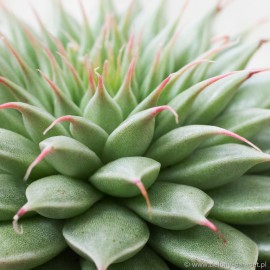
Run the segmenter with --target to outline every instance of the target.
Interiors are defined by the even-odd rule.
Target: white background
[[[266,39],[270,39],[270,0],[227,0],[228,4],[224,11],[220,15],[217,21],[216,30],[217,35],[222,34],[232,34],[236,33],[240,30],[255,25],[261,20],[265,20],[268,21],[256,29],[250,38]],[[51,12],[50,0],[0,0],[14,12],[34,26],[36,25],[36,23],[31,9],[29,3],[37,10],[43,20],[52,25],[54,19]],[[205,12],[207,8],[218,0],[189,0],[189,6],[185,16],[186,21],[193,20],[203,12]],[[270,42],[262,47],[250,64],[250,67],[270,67]],[[94,16],[96,14],[97,6],[99,0],[81,0],[87,12],[90,16]],[[67,9],[75,16],[80,17],[80,14],[78,4],[78,0],[62,0]],[[170,12],[173,13],[177,12],[184,0],[170,0]],[[119,9],[123,9],[130,2],[127,0],[114,0]],[[160,2],[157,0],[145,0],[146,6],[150,7]],[[5,22],[0,18],[0,29],[4,26]]]

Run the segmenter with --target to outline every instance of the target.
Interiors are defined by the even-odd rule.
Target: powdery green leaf
[[[95,94],[90,100],[86,106],[84,113],[85,118],[90,120],[98,125],[102,128],[109,134],[122,122],[123,118],[122,112],[120,108],[116,102],[108,93],[104,86],[102,77],[98,74],[98,86]]]
[[[237,228],[249,237],[258,245],[259,253],[259,261],[264,262],[266,262],[265,263],[270,261],[270,228],[269,223],[264,225],[244,226],[238,226]],[[266,265],[263,266],[266,267]]]
[[[29,218],[22,221],[23,227],[24,229],[22,234],[16,234],[9,222],[0,222],[0,270],[28,270],[44,263],[51,259],[63,251],[67,246],[64,238],[62,235],[63,222],[41,217],[37,217],[33,218]]]
[[[190,125],[175,129],[169,132],[158,139],[152,144],[146,153],[146,157],[152,158],[160,162],[163,168],[176,164],[183,160],[192,154],[197,147],[206,140],[217,135],[224,135],[216,137],[231,137],[238,140],[243,141],[247,143],[256,148],[255,146],[244,138],[228,130],[223,129],[215,126],[203,125]]]
[[[254,76],[244,83],[238,90],[236,94],[224,112],[229,112],[236,111],[249,108],[262,108],[269,109],[270,107],[269,87],[270,81],[270,72],[263,72]]]
[[[223,78],[213,85],[201,93],[195,101],[192,107],[189,118],[187,120],[187,124],[196,124],[198,123],[203,124],[207,124],[213,121],[226,107],[232,99],[236,93],[240,85],[258,71],[240,71],[228,77]]]
[[[149,236],[149,232],[146,224],[138,217],[128,209],[111,201],[102,201],[94,206],[84,214],[66,222],[63,232],[65,239],[72,249],[81,256],[94,262],[98,270],[107,269],[112,263],[119,262],[129,259],[141,250],[148,240]]]
[[[227,74],[221,75],[204,81],[196,84],[188,89],[179,94],[169,101],[168,105],[170,106],[177,112],[180,117],[178,124],[173,121],[172,115],[168,114],[162,113],[157,117],[154,138],[157,138],[165,134],[169,131],[183,125],[190,113],[192,106],[199,94],[203,91],[207,89],[216,83],[220,80],[228,76],[233,75],[229,73]]]
[[[35,211],[45,217],[56,219],[62,219],[74,217],[84,212],[89,208],[97,201],[102,198],[102,194],[96,190],[84,181],[75,179],[61,175],[53,175],[37,180],[29,185],[26,190],[27,203],[23,206],[20,209],[14,217],[14,226],[17,226],[17,221],[21,216],[30,211]]]
[[[68,137],[62,136],[54,136],[42,141],[39,145],[42,152],[36,158],[29,166],[24,178],[27,179],[31,173],[32,169],[44,159],[53,167],[59,172],[63,174],[71,177],[80,178],[84,179],[88,177],[103,164],[95,153],[87,147],[74,139]]]
[[[6,174],[0,174],[0,220],[11,220],[14,215],[19,207],[26,202],[25,191],[26,188],[21,178],[14,176]]]
[[[144,188],[149,188],[154,182],[159,174],[160,168],[160,163],[152,159],[144,157],[128,157],[124,158],[121,158],[107,164],[99,169],[96,173],[91,176],[89,180],[95,187],[103,192],[113,196],[122,197],[130,197],[138,195],[145,192]],[[144,192],[141,191],[143,187]]]
[[[255,243],[241,232],[228,225],[217,221],[213,221],[218,227],[227,240],[226,245],[212,232],[203,227],[199,226],[183,231],[178,231],[166,230],[161,228],[155,227],[151,229],[151,235],[149,243],[154,250],[167,260],[176,265],[185,269],[194,269],[194,268],[202,270],[209,268],[220,270],[227,270],[228,266],[233,270],[254,270],[255,268],[258,256],[258,249]]]
[[[245,175],[233,182],[214,190],[209,191],[208,193],[214,200],[215,204],[211,212],[211,216],[228,223],[237,224],[262,224],[270,222],[270,199],[269,195],[270,185],[270,178],[268,177],[251,175]]]
[[[215,125],[227,129],[236,133],[248,139],[252,139],[254,136],[262,131],[264,127],[266,127],[269,122],[270,118],[270,110],[264,109],[250,108],[248,109],[244,109],[234,112],[226,113],[216,119],[213,123]],[[215,145],[223,143],[234,142],[235,140],[231,138],[220,137],[216,137],[208,140],[203,146]]]
[[[11,131],[4,129],[0,129],[0,158],[1,160],[0,165],[0,169],[6,172],[22,177],[25,173],[28,166],[32,161],[38,154],[38,149],[36,145],[31,141],[20,135]],[[49,175],[55,172],[46,162],[43,162],[38,165],[38,167],[34,169],[32,174],[33,178],[43,177],[45,175]]]
[[[204,190],[218,187],[233,181],[244,174],[244,173],[257,164],[270,161],[269,155],[263,153],[246,146],[238,144],[224,144],[210,147],[195,151],[191,156],[182,162],[176,165],[162,171],[158,179],[159,181],[173,182],[197,187]]]
[[[0,109],[14,109],[18,111],[22,114],[23,118],[24,125],[28,133],[34,142],[38,143],[43,140],[47,137],[61,135],[69,136],[68,133],[62,125],[57,126],[54,130],[53,130],[45,137],[43,134],[44,129],[53,121],[55,120],[55,118],[47,112],[44,110],[34,106],[19,102],[9,102],[11,103],[7,103],[0,105]]]
[[[137,113],[130,117],[125,121],[110,134],[104,148],[103,155],[103,159],[107,161],[114,160],[118,158],[132,156],[138,156],[142,155],[146,151],[152,140],[154,132],[155,122],[155,118],[157,114],[165,110],[170,110],[175,116],[175,112],[168,106],[159,106]],[[136,147],[133,146],[136,145]]]
[[[141,251],[131,258],[125,261],[120,263],[113,264],[107,269],[110,270],[143,270],[154,270],[152,269],[159,270],[169,270],[169,269],[165,262],[153,251],[148,247],[146,245]],[[96,270],[95,264],[90,261],[88,261],[83,259],[82,258],[81,263],[82,270]]]
[[[73,138],[82,143],[92,150],[93,151],[98,155],[100,155],[102,151],[106,141],[108,137],[108,134],[100,127],[94,123],[82,117],[76,116],[66,115],[68,116],[63,116],[55,120],[44,132],[46,135],[48,131],[49,131],[57,124],[63,122],[69,122],[70,124],[70,132]]]
[[[127,206],[144,219],[151,223],[163,228],[173,230],[184,230],[198,224],[210,227],[215,230],[217,230],[213,224],[209,221],[206,218],[214,203],[212,199],[204,192],[196,188],[188,186],[171,183],[165,183],[157,182],[151,187],[148,192],[149,199],[151,203],[151,217],[149,217],[148,210],[143,199],[139,197],[128,199],[124,201]]]

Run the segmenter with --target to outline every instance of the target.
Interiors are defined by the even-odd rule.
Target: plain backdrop
[[[229,34],[234,34],[248,27],[254,26],[255,28],[250,37],[253,39],[270,39],[270,0],[227,0],[227,6],[220,15],[217,22],[215,31],[217,35]],[[53,25],[55,19],[52,15],[51,8],[51,0],[0,0],[14,12],[27,21],[35,27],[36,23],[30,5],[32,5],[38,12],[43,20],[49,25]],[[195,19],[204,11],[219,0],[189,0],[189,5],[185,14],[184,23]],[[263,46],[253,59],[249,65],[251,67],[270,67],[270,42]],[[78,0],[62,0],[63,3],[70,12],[75,16],[80,18],[80,12],[78,2]],[[81,0],[89,16],[95,16],[99,0]],[[184,0],[167,0],[169,7],[169,12],[173,15],[178,12]],[[115,0],[114,2],[119,10],[124,9],[128,4],[130,0]],[[150,10],[159,3],[159,0],[141,0],[146,6]],[[5,22],[0,16],[0,29],[5,27]],[[264,21],[263,24],[258,25],[260,21]]]

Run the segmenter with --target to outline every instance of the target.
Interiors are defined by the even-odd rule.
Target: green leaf
[[[249,237],[258,245],[259,253],[259,259],[261,262],[270,261],[270,228],[269,224],[264,224],[266,225],[245,226],[238,226],[237,228]]]
[[[141,251],[131,258],[125,261],[120,263],[113,264],[107,269],[110,270],[154,270],[152,269],[159,270],[169,270],[169,269],[165,262],[153,251],[148,247],[146,245]],[[90,261],[88,261],[83,259],[82,258],[81,263],[82,270],[96,270],[95,264]]]
[[[29,218],[22,221],[23,227],[23,234],[16,234],[9,222],[0,222],[0,270],[28,270],[44,263],[56,256],[66,248],[66,243],[62,234],[63,222],[41,217],[37,217],[33,218]]]
[[[230,102],[236,93],[240,85],[252,75],[253,75],[253,71],[239,71],[232,75],[224,78],[219,81],[203,91],[194,102],[192,109],[190,113],[190,117],[186,120],[188,124],[196,124],[198,123],[203,124],[207,124],[212,122],[225,108]]]
[[[207,215],[213,206],[214,202],[209,196],[202,191],[196,188],[188,186],[171,183],[165,183],[159,182],[152,185],[148,192],[151,208],[152,208],[151,217],[149,217],[147,208],[143,199],[140,197],[133,198],[125,200],[124,203],[132,210],[144,219],[153,224],[166,229],[177,230],[183,230],[191,227],[197,224],[205,225],[208,222],[205,216]]]
[[[25,191],[26,188],[25,185],[21,179],[15,176],[4,174],[0,174],[0,220],[11,220],[14,215],[19,207],[26,202]]]
[[[94,206],[84,214],[71,220],[66,222],[63,232],[65,239],[74,251],[83,257],[94,262],[98,270],[107,269],[113,262],[120,262],[129,259],[141,250],[148,240],[149,236],[149,232],[146,224],[132,212],[124,207],[109,201],[102,201]]]
[[[263,72],[258,74],[247,81],[239,88],[235,96],[227,107],[225,112],[229,112],[236,111],[249,108],[261,108],[270,109],[270,105],[269,88],[270,81],[269,72]]]
[[[70,123],[70,132],[73,138],[85,145],[92,150],[98,155],[102,152],[103,148],[108,137],[108,134],[100,127],[94,123],[82,117],[76,116],[67,115],[59,118],[54,121],[44,132],[45,134],[49,131],[57,124],[66,121]]]
[[[263,128],[266,127],[269,122],[270,118],[270,110],[264,109],[250,108],[248,109],[243,109],[236,112],[232,112],[226,113],[216,119],[213,123],[213,125],[221,127],[227,129],[236,133],[248,139],[253,138],[256,134],[260,133]],[[236,141],[232,138],[218,137],[209,139],[206,143],[202,145],[204,146],[214,145],[224,143],[232,142]]]
[[[47,137],[62,135],[69,136],[68,132],[65,129],[62,125],[58,126],[45,137],[43,133],[44,129],[52,122],[56,119],[55,118],[47,112],[44,110],[34,106],[19,102],[9,102],[11,103],[7,103],[0,105],[0,109],[8,108],[9,109],[14,109],[18,111],[22,114],[23,118],[24,125],[28,133],[34,142],[38,143],[43,140]]]
[[[245,142],[256,148],[256,147],[249,142],[244,138],[228,130],[223,129],[215,126],[203,125],[190,125],[175,129],[169,132],[158,139],[152,144],[146,153],[146,156],[154,159],[161,163],[162,167],[167,167],[178,163],[183,160],[189,156],[206,140],[212,137],[217,137],[214,135],[224,135],[222,136],[216,136],[222,138],[226,136]]]
[[[161,228],[155,227],[151,229],[151,235],[149,243],[152,248],[159,254],[167,260],[176,265],[185,269],[197,269],[204,270],[208,268],[212,269],[223,270],[228,269],[228,264],[231,270],[254,270],[257,261],[258,253],[258,249],[255,243],[241,232],[226,224],[214,220],[227,241],[226,245],[212,232],[203,227],[199,226],[183,231],[178,231],[166,230]]]
[[[158,179],[162,181],[179,183],[197,187],[204,190],[221,186],[234,180],[241,176],[252,167],[260,163],[266,162],[270,160],[269,155],[263,153],[249,147],[238,144],[224,144],[210,147],[195,151],[192,156],[191,156],[182,162],[176,165],[162,171]]]
[[[130,117],[119,126],[113,132],[109,137],[106,143],[104,148],[103,155],[104,160],[109,161],[117,159],[123,157],[136,156],[140,156],[144,154],[151,142],[153,137],[154,132],[155,120],[156,115],[162,111],[168,110],[175,114],[175,112],[168,106],[159,106],[135,114]],[[133,146],[136,144],[136,147]]]
[[[6,172],[22,177],[25,173],[28,166],[32,161],[38,154],[38,149],[36,145],[32,142],[24,137],[18,134],[8,130],[4,129],[0,129],[0,158],[1,160],[0,165],[0,169]],[[33,172],[32,177],[35,178],[39,178],[44,176],[49,175],[55,172],[47,163],[43,161],[38,166]]]
[[[74,139],[68,137],[62,136],[54,136],[56,137],[51,137],[43,141],[39,144],[41,151],[42,151],[31,164],[26,172],[25,179],[27,179],[31,173],[32,169],[42,160],[45,158],[48,163],[52,166],[59,172],[63,174],[71,177],[80,178],[84,179],[88,177],[96,170],[102,165],[100,160],[96,154],[87,147]]]
[[[97,201],[102,198],[102,194],[97,191],[84,181],[75,179],[61,175],[53,175],[55,176],[50,176],[37,180],[29,185],[26,190],[27,203],[22,207],[20,209],[15,217],[14,216],[15,225],[20,217],[29,211],[35,211],[45,217],[56,219],[70,218],[85,212],[89,208]]]
[[[89,180],[95,187],[103,192],[113,196],[122,197],[130,197],[135,196],[140,194],[140,189],[141,183],[145,188],[149,188],[153,184],[157,177],[159,173],[160,169],[160,164],[154,160],[144,157],[127,157],[125,158],[121,158],[107,164],[99,169],[95,174],[91,176]]]
[[[108,93],[104,86],[102,77],[98,74],[98,86],[95,94],[90,100],[86,106],[84,113],[84,117],[90,120],[98,125],[102,128],[109,134],[122,122],[123,118],[122,112],[120,108],[116,102]]]
[[[269,195],[270,185],[270,177],[250,175],[245,175],[233,182],[217,189],[212,190],[208,193],[213,199],[215,203],[211,213],[213,217],[228,223],[237,224],[264,224],[270,222],[270,199]]]

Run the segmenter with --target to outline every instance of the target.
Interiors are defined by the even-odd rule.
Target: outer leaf
[[[242,176],[237,180],[229,184],[214,190],[209,191],[209,195],[215,200],[215,204],[211,212],[212,216],[218,219],[229,223],[238,224],[262,224],[270,222],[270,199],[269,195],[270,185],[270,178],[262,176],[257,176]]]
[[[169,270],[169,269],[165,262],[154,252],[149,248],[146,245],[141,251],[131,258],[121,263],[117,263],[112,265],[107,269],[110,270],[143,270],[154,270],[152,269],[159,270]],[[81,264],[82,270],[96,270],[95,264],[90,261],[85,260],[81,260]]]
[[[151,219],[148,215],[148,210],[143,199],[139,197],[125,200],[125,204],[140,216],[151,223],[163,228],[174,230],[183,230],[191,227],[197,224],[202,224],[207,223],[205,216],[208,214],[214,203],[210,197],[202,191],[193,187],[171,183],[165,183],[157,182],[149,190],[149,200],[151,201],[152,211]]]
[[[155,227],[151,229],[150,246],[163,257],[174,264],[185,269],[194,269],[194,268],[202,270],[209,268],[220,270],[228,270],[228,264],[231,270],[254,270],[257,261],[258,253],[258,249],[255,243],[250,239],[239,231],[230,226],[220,222],[214,221],[226,237],[227,243],[225,247],[218,237],[210,231],[203,227],[199,226],[183,231],[171,231]]]
[[[85,145],[92,150],[98,155],[102,152],[103,148],[108,137],[108,134],[100,127],[94,123],[82,117],[76,116],[66,115],[68,116],[63,116],[55,120],[44,132],[45,134],[58,123],[66,121],[70,123],[70,131],[72,135],[72,137]]]
[[[269,224],[265,224],[267,225],[246,226],[242,226],[236,227],[248,236],[254,241],[255,241],[258,246],[259,250],[259,259],[261,262],[270,261],[270,228]]]
[[[66,248],[66,242],[62,235],[62,230],[63,224],[59,221],[38,217],[26,219],[22,221],[24,230],[23,234],[20,235],[16,234],[10,225],[10,222],[6,222],[0,223],[0,270],[28,270],[44,263],[57,255]]]
[[[0,158],[1,160],[0,165],[0,169],[4,171],[18,176],[22,176],[25,174],[27,167],[30,163],[38,154],[38,150],[35,144],[29,140],[22,136],[10,131],[4,129],[0,129]],[[46,162],[42,162],[33,172],[33,178],[42,177],[45,175],[49,175],[55,172]]]
[[[34,106],[26,104],[27,103],[13,102],[12,102],[0,105],[0,109],[4,108],[8,108],[17,110],[21,113],[23,117],[24,125],[28,133],[33,140],[33,141],[38,143],[46,138],[43,134],[44,129],[52,122],[55,118],[47,112],[46,111]],[[47,135],[47,137],[59,135],[63,135],[68,136],[68,133],[62,125],[59,125],[52,131]]]
[[[19,211],[15,217],[15,222],[22,215],[29,211],[35,211],[45,217],[56,219],[60,219],[69,218],[81,214],[93,205],[97,201],[103,196],[87,183],[83,181],[71,178],[61,175],[54,175],[37,180],[28,186],[26,190],[26,196],[28,201]]]
[[[253,77],[242,85],[237,92],[235,96],[226,109],[226,112],[230,112],[250,108],[265,108],[269,109],[270,107],[269,89],[270,79],[269,72],[263,72]]]
[[[224,144],[210,147],[195,151],[192,156],[184,161],[161,172],[158,180],[179,183],[194,186],[204,190],[221,186],[234,180],[241,176],[249,169],[257,164],[269,161],[269,155],[260,152],[249,147],[237,144]]]
[[[103,201],[98,203],[84,214],[67,222],[64,227],[63,233],[66,240],[72,249],[83,257],[93,261],[99,270],[107,269],[112,263],[126,260],[138,253],[140,250],[146,243],[149,237],[149,232],[146,224],[130,211],[124,207],[116,204],[110,201]]]
[[[14,215],[19,207],[26,202],[25,192],[25,188],[26,188],[21,179],[15,176],[13,176],[5,174],[0,174],[0,220],[11,220]]]
[[[156,115],[162,111],[166,110],[170,110],[175,114],[169,106],[160,106],[143,111],[135,114],[122,123],[109,137],[105,145],[103,153],[103,158],[107,161],[114,160],[118,158],[132,156],[138,156],[142,155],[147,149],[152,140],[153,136],[155,123],[155,119]],[[136,144],[136,147],[133,146]]]
[[[232,137],[239,140],[244,141],[249,144],[256,148],[256,147],[242,137],[228,130],[222,129],[218,127],[206,125],[190,125],[175,129],[168,133],[164,135],[154,142],[147,151],[146,156],[154,159],[160,162],[163,167],[167,167],[178,163],[192,154],[197,147],[202,143],[209,138],[216,135],[224,135],[219,137],[224,138],[222,137],[226,136]]]
[[[95,174],[90,177],[90,182],[97,188],[103,192],[113,196],[122,197],[130,197],[135,196],[140,194],[140,190],[137,185],[141,183],[145,186],[143,187],[149,188],[153,184],[157,177],[160,169],[160,164],[154,160],[148,158],[142,157],[127,157],[125,158],[121,158],[109,163],[98,170]]]
[[[237,111],[237,113],[233,112],[224,114],[218,118],[216,120],[213,124],[220,127],[228,129],[244,137],[249,139],[253,138],[256,134],[261,132],[262,129],[269,123],[270,117],[270,110],[253,108],[248,108],[250,109],[245,109]],[[234,142],[234,139],[230,138],[221,137],[212,138],[203,145],[206,146],[224,143]]]
[[[95,153],[88,148],[84,145],[77,141],[71,138],[63,136],[54,136],[56,137],[51,137],[45,140],[40,143],[41,154],[33,161],[29,167],[25,176],[26,180],[30,174],[32,170],[39,162],[45,158],[57,171],[65,175],[72,177],[83,178],[83,179],[88,177],[96,170],[101,166],[101,162]]]
[[[246,80],[254,73],[250,71],[240,71],[242,72],[237,72],[231,76],[225,78],[220,80],[209,88],[202,92],[198,97],[194,103],[191,111],[190,116],[187,120],[187,124],[194,124],[198,123],[203,124],[207,124],[214,120],[225,108],[229,103],[236,93],[239,86]]]

